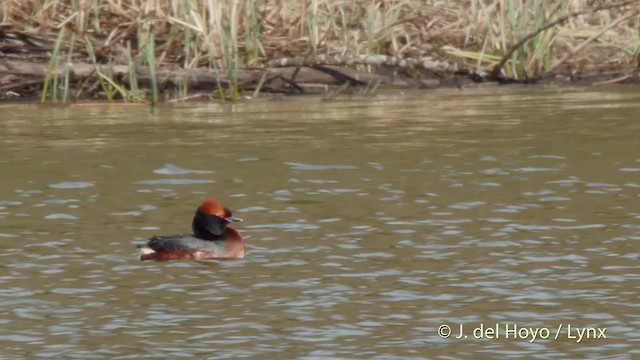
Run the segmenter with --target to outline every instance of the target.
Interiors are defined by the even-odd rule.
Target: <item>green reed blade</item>
[[[65,65],[64,80],[64,84],[62,100],[64,104],[69,102],[68,94],[69,92],[70,71],[72,58],[75,42],[75,33],[72,33],[71,40],[70,48],[68,50],[67,56],[67,60]]]
[[[45,76],[45,80],[43,86],[41,97],[41,104],[45,104],[48,92],[51,86],[51,77],[53,76],[55,80],[53,86],[54,88],[57,84],[57,73],[53,73],[55,67],[57,69],[58,60],[58,56],[60,48],[64,34],[64,28],[61,28],[53,48],[52,53]]]

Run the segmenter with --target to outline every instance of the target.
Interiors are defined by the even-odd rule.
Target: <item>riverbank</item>
[[[242,97],[257,97],[261,92],[298,93],[356,86],[372,92],[381,86],[410,87],[462,86],[472,82],[526,83],[550,81],[587,83],[639,82],[640,46],[640,0],[603,2],[582,0],[574,1],[469,0],[435,1],[392,0],[388,1],[297,1],[221,0],[163,1],[123,0],[119,2],[7,0],[0,5],[0,99],[36,99],[43,103],[64,103],[87,99],[121,100],[154,103],[171,99],[216,98],[236,100]]]

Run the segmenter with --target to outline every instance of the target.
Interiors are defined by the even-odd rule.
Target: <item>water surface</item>
[[[237,104],[190,103],[149,109],[145,107],[86,105],[52,109],[33,106],[3,106],[0,166],[0,351],[3,358],[135,359],[142,358],[419,359],[488,358],[635,358],[640,356],[640,149],[639,94],[632,88],[612,87],[599,89],[507,88],[384,94],[328,101],[309,96]],[[246,221],[236,226],[247,242],[247,258],[236,261],[142,263],[136,260],[134,248],[152,235],[188,232],[194,209],[208,195],[215,196]],[[506,338],[506,328],[548,329],[549,339],[533,338],[524,333]],[[593,328],[593,335],[578,342],[576,328]],[[442,324],[452,327],[449,339],[437,335]],[[461,323],[468,338],[456,339]],[[498,324],[497,339],[485,332]],[[595,338],[604,327],[606,338]]]

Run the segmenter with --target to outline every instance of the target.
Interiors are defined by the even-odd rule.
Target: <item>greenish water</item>
[[[0,169],[0,356],[7,359],[259,358],[307,359],[600,358],[630,359],[640,357],[640,195],[640,95],[635,88],[501,88],[407,93],[328,101],[311,96],[236,105],[193,103],[156,108],[88,105],[53,109],[30,106],[3,106]],[[244,260],[217,262],[138,262],[134,248],[152,235],[189,232],[192,213],[205,196],[215,196],[246,221],[236,226],[245,239],[248,251]],[[449,339],[437,335],[442,324],[452,328]],[[578,342],[579,330],[593,328]],[[457,339],[461,323],[466,337]]]

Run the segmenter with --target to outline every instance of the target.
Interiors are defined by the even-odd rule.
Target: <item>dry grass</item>
[[[27,59],[47,61],[60,30],[65,28],[64,53],[70,46],[71,34],[75,34],[76,44],[72,60],[87,60],[86,41],[91,43],[98,63],[151,63],[145,57],[150,39],[154,39],[154,62],[157,66],[172,65],[188,68],[206,67],[234,74],[239,68],[258,67],[267,60],[283,57],[312,57],[316,55],[334,55],[349,56],[381,54],[403,57],[437,56],[462,60],[481,69],[488,69],[499,61],[511,46],[543,25],[568,14],[577,14],[539,34],[528,41],[511,56],[503,69],[506,76],[517,78],[536,76],[559,66],[585,67],[601,65],[622,66],[636,63],[640,54],[640,1],[628,1],[626,5],[593,11],[598,6],[619,4],[624,1],[571,0],[337,0],[65,0],[3,0],[0,6],[0,52],[7,56],[29,55]]]

